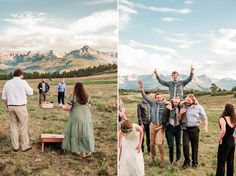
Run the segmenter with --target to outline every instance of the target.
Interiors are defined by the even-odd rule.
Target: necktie
[[[174,81],[174,99],[176,96],[176,83]]]
[[[160,105],[158,103],[157,108],[157,125],[159,125],[159,113]]]
[[[175,111],[174,115],[175,113],[174,118],[174,126],[177,126],[177,121],[178,123],[177,119],[178,121],[177,116],[177,109],[176,107],[174,111]]]

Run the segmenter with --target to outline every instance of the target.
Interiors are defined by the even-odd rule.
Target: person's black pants
[[[234,140],[232,136],[232,139],[228,139],[222,142],[222,144],[219,144],[218,148],[217,161],[217,165],[216,176],[224,176],[225,174],[225,164],[227,161],[227,176],[233,176],[234,170],[234,155],[235,149]]]
[[[149,124],[142,124],[144,125],[143,134],[142,144],[141,149],[142,147],[142,152],[144,152],[144,136],[146,133],[146,144],[148,153],[150,153],[150,131]]]
[[[185,130],[183,130],[183,149],[185,161],[184,159],[184,165],[190,165],[189,150],[189,142],[191,143],[192,155],[192,164],[193,166],[197,166],[198,162],[198,154],[199,138],[199,134],[200,130],[199,127],[195,126],[197,127],[187,127],[187,129]]]
[[[65,92],[58,92],[58,101],[59,105],[60,103],[64,104],[64,98]]]
[[[174,140],[175,138],[176,148],[176,161],[178,161],[180,159],[181,155],[181,126],[179,125],[175,127],[169,124],[168,126],[167,124],[166,132],[166,136],[167,142],[169,149],[169,159],[171,163],[173,162],[174,158]]]

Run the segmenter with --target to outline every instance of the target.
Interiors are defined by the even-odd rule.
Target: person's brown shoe
[[[156,159],[155,158],[150,152],[150,158],[152,162]]]
[[[165,161],[164,160],[160,160],[160,168],[163,168],[165,165]]]
[[[20,149],[16,149],[12,148],[12,149],[14,152],[18,152],[19,150]]]
[[[32,149],[32,148],[31,144],[29,147],[28,145],[28,148],[24,150],[21,151],[24,152],[28,151]]]

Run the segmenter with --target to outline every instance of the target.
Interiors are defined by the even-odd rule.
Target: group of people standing
[[[58,84],[57,89],[59,94],[58,99],[59,107],[69,112],[69,121],[66,128],[62,145],[62,149],[69,151],[73,153],[76,153],[82,157],[85,157],[91,154],[94,150],[94,145],[93,124],[90,110],[88,102],[89,102],[89,98],[83,84],[79,82],[75,84],[71,101],[64,104],[64,94],[60,93],[65,91],[66,87],[63,78],[62,81]],[[2,98],[6,107],[9,112],[9,119],[11,138],[12,149],[17,153],[20,149],[24,152],[32,149],[29,139],[28,128],[29,114],[27,108],[27,96],[33,95],[33,90],[26,80],[23,80],[24,76],[23,72],[19,69],[14,71],[14,77],[6,82],[3,88],[2,94]],[[38,85],[39,93],[40,93],[39,100],[39,104],[41,101],[46,99],[46,94],[51,87],[44,80]]]
[[[45,80],[44,77],[41,82],[38,84],[39,96],[39,105],[41,105],[42,101],[46,101],[46,96],[49,90],[50,90],[50,86],[49,85]],[[65,79],[63,77],[60,82],[58,84],[56,88],[58,96],[58,104],[63,104],[64,106],[65,102],[65,101],[66,87]]]
[[[144,90],[144,86],[142,81],[138,82],[140,92],[143,98],[137,106],[137,110],[138,124],[141,130],[134,124],[133,125],[126,125],[128,124],[132,124],[130,120],[126,117],[124,110],[119,112],[120,117],[121,115],[120,130],[119,146],[120,156],[120,166],[119,171],[128,176],[135,172],[139,175],[144,175],[144,166],[141,166],[142,169],[137,169],[135,162],[138,163],[144,158],[133,157],[138,154],[133,149],[133,153],[124,153],[125,150],[123,144],[130,140],[130,131],[140,131],[141,138],[136,138],[136,144],[140,144],[141,153],[145,153],[144,146],[144,134],[146,139],[146,145],[147,151],[150,156],[151,161],[155,161],[156,152],[155,149],[157,145],[160,157],[159,164],[161,168],[165,166],[164,138],[166,137],[169,150],[169,161],[174,166],[179,166],[181,155],[181,135],[182,137],[182,144],[184,159],[182,166],[183,169],[189,168],[192,161],[192,168],[197,168],[198,164],[198,156],[200,125],[202,121],[204,125],[204,131],[208,133],[208,118],[203,107],[198,102],[196,98],[193,94],[188,94],[184,100],[183,97],[183,88],[193,79],[194,69],[191,65],[190,76],[185,80],[179,80],[179,74],[175,70],[172,74],[172,81],[166,81],[162,79],[155,68],[154,73],[158,82],[162,85],[168,87],[170,96],[169,100],[164,100],[161,93],[156,93],[154,100],[150,98],[150,92]],[[225,162],[227,162],[227,176],[233,176],[234,143],[233,134],[236,122],[233,104],[226,104],[223,112],[219,121],[221,130],[219,138],[219,143],[217,165],[217,176],[224,176],[225,170]],[[122,168],[130,160],[134,164],[132,169],[132,165]],[[191,160],[189,153],[190,145],[191,145],[192,154]],[[176,150],[176,156],[174,160],[174,147]],[[125,168],[126,172],[122,172]]]

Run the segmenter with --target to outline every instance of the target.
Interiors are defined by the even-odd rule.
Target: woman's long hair
[[[86,92],[82,83],[78,82],[77,82],[74,87],[74,94],[76,97],[77,102],[80,104],[87,104],[88,100],[88,96]]]
[[[193,95],[195,94],[188,94],[187,97],[188,97],[193,101],[193,105],[198,105],[199,104],[195,96]]]
[[[222,117],[229,116],[230,118],[231,124],[232,122],[235,126],[236,124],[236,119],[235,110],[233,105],[229,103],[228,102],[225,106],[223,113],[222,112],[220,119]]]

